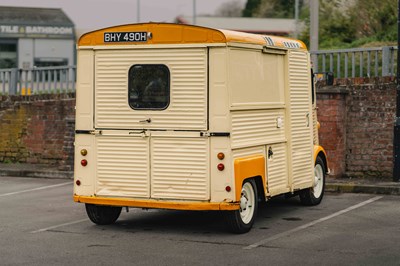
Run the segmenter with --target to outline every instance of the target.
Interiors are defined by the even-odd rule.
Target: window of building
[[[168,67],[164,65],[133,65],[129,71],[129,83],[128,81],[129,89],[129,103],[130,107],[136,110],[146,109],[149,110],[164,110],[169,106],[170,100],[170,73]]]
[[[17,66],[17,42],[13,40],[0,40],[0,69],[5,68],[16,68]]]

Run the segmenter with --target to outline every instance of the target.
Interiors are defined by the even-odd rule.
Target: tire
[[[240,209],[233,211],[228,211],[226,214],[227,223],[228,223],[231,231],[235,233],[239,233],[239,234],[248,232],[252,227],[254,223],[257,212],[258,206],[258,202],[257,187],[254,179],[248,179],[244,181],[242,187],[240,203]]]
[[[312,206],[317,205],[320,203],[323,197],[325,188],[325,175],[326,169],[323,161],[321,157],[317,157],[315,164],[314,171],[314,185],[313,187],[302,190],[299,194],[301,203],[304,205]]]
[[[122,208],[120,207],[103,206],[99,205],[89,204],[85,204],[87,214],[90,220],[94,223],[98,225],[107,225],[112,224],[119,218]]]

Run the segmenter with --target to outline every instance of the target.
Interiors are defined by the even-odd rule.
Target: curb
[[[42,170],[43,171],[37,170],[30,170],[12,169],[8,169],[6,170],[1,170],[0,175],[1,176],[22,177],[44,178],[55,179],[73,179],[73,171],[62,171]]]
[[[330,183],[326,183],[325,187],[325,191],[327,192],[346,193],[358,193],[375,194],[398,195],[400,195],[400,186],[399,184],[389,185],[374,185],[360,184]]]

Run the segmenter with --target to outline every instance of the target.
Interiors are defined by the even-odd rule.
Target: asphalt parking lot
[[[0,265],[71,265],[75,264],[88,265],[287,265],[296,263],[310,265],[400,265],[400,196],[327,193],[323,201],[319,206],[303,207],[296,198],[288,199],[278,198],[270,201],[259,209],[258,217],[254,227],[249,233],[241,235],[230,234],[227,230],[221,213],[131,209],[123,212],[115,225],[107,226],[97,226],[91,223],[86,215],[83,204],[74,203],[72,199],[72,180],[0,177]]]

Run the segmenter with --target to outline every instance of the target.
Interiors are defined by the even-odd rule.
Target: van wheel
[[[313,187],[306,189],[302,190],[299,195],[300,196],[300,200],[302,204],[311,206],[314,205],[318,205],[321,201],[323,197],[324,193],[325,185],[325,166],[323,160],[319,157],[317,157],[314,169],[314,183]]]
[[[229,225],[232,232],[237,233],[245,233],[249,231],[252,227],[257,213],[258,203],[257,189],[255,181],[252,179],[248,179],[243,183],[241,192],[240,205],[240,209],[235,211],[228,211],[226,214],[227,221]]]
[[[98,225],[107,225],[112,224],[119,218],[122,208],[120,207],[103,206],[99,205],[89,204],[85,204],[87,214],[90,220],[94,223]]]

